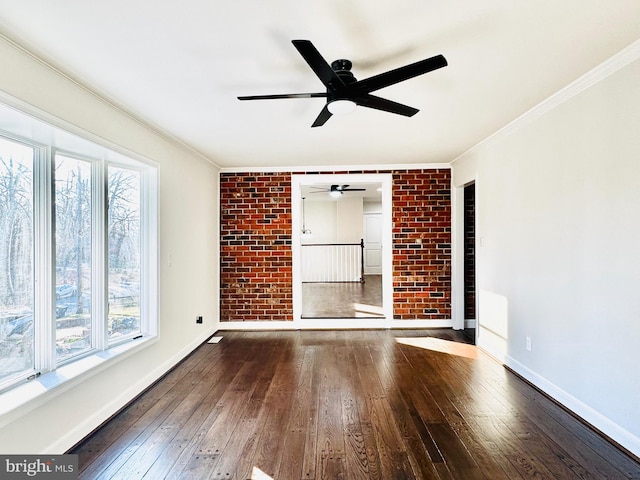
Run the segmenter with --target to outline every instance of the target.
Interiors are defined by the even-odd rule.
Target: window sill
[[[150,336],[137,339],[117,345],[106,350],[82,358],[64,365],[51,372],[44,374],[37,378],[20,385],[0,394],[0,428],[10,423],[72,387],[137,352],[155,343],[158,337]]]

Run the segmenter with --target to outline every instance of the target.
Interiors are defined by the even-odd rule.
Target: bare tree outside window
[[[108,323],[110,340],[115,341],[120,337],[140,331],[141,255],[140,221],[141,215],[141,175],[139,171],[120,167],[110,166],[108,172],[108,269],[109,313]]]
[[[55,161],[55,201],[56,275],[55,302],[56,316],[56,354],[58,363],[92,349],[91,338],[91,213],[91,162],[56,154]]]
[[[34,365],[34,321],[33,230],[33,166],[34,152],[32,148],[0,137],[0,383],[30,371]]]

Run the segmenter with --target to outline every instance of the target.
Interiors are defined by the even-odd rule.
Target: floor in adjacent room
[[[344,282],[302,283],[302,318],[378,318],[383,317],[382,286],[382,275],[366,275],[364,283],[356,282]]]

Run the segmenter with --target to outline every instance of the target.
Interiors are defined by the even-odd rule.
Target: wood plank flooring
[[[412,479],[511,479],[640,479],[640,465],[472,345],[452,341],[466,341],[465,335],[449,330],[391,331],[218,332],[224,338],[219,344],[205,344],[72,452],[80,455],[80,479],[248,479],[307,480],[364,479],[389,480]]]

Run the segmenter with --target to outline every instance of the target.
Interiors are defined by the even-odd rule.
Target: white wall
[[[365,200],[363,204],[363,213],[382,213],[382,202],[380,201],[367,201]]]
[[[479,344],[634,453],[640,456],[640,388],[638,340],[640,336],[640,115],[640,49],[637,44],[631,52],[636,60],[616,71],[616,60],[608,63],[609,70],[599,69],[538,109],[453,163],[454,186],[476,180],[477,234],[477,284],[479,295]],[[531,351],[526,350],[526,336],[531,338]]]
[[[310,229],[313,235],[311,239],[305,241],[305,243],[337,243],[337,214],[335,202],[319,201],[311,201],[307,198],[304,202],[305,218],[306,227]]]
[[[0,91],[43,112],[43,116],[51,115],[101,138],[160,163],[160,335],[157,342],[121,361],[112,363],[98,373],[48,396],[46,402],[34,409],[27,406],[11,415],[12,422],[0,417],[0,453],[62,453],[89,433],[203,341],[218,328],[218,170],[211,163],[151,130],[53,70],[9,42],[0,37]],[[196,314],[204,317],[203,325],[195,325]]]
[[[343,196],[336,201],[337,217],[338,235],[337,239],[339,243],[359,243],[363,237],[363,198]]]
[[[313,200],[305,199],[305,225],[313,232],[313,238],[304,243],[360,243],[363,233],[363,203],[362,198],[344,196],[335,200]]]

